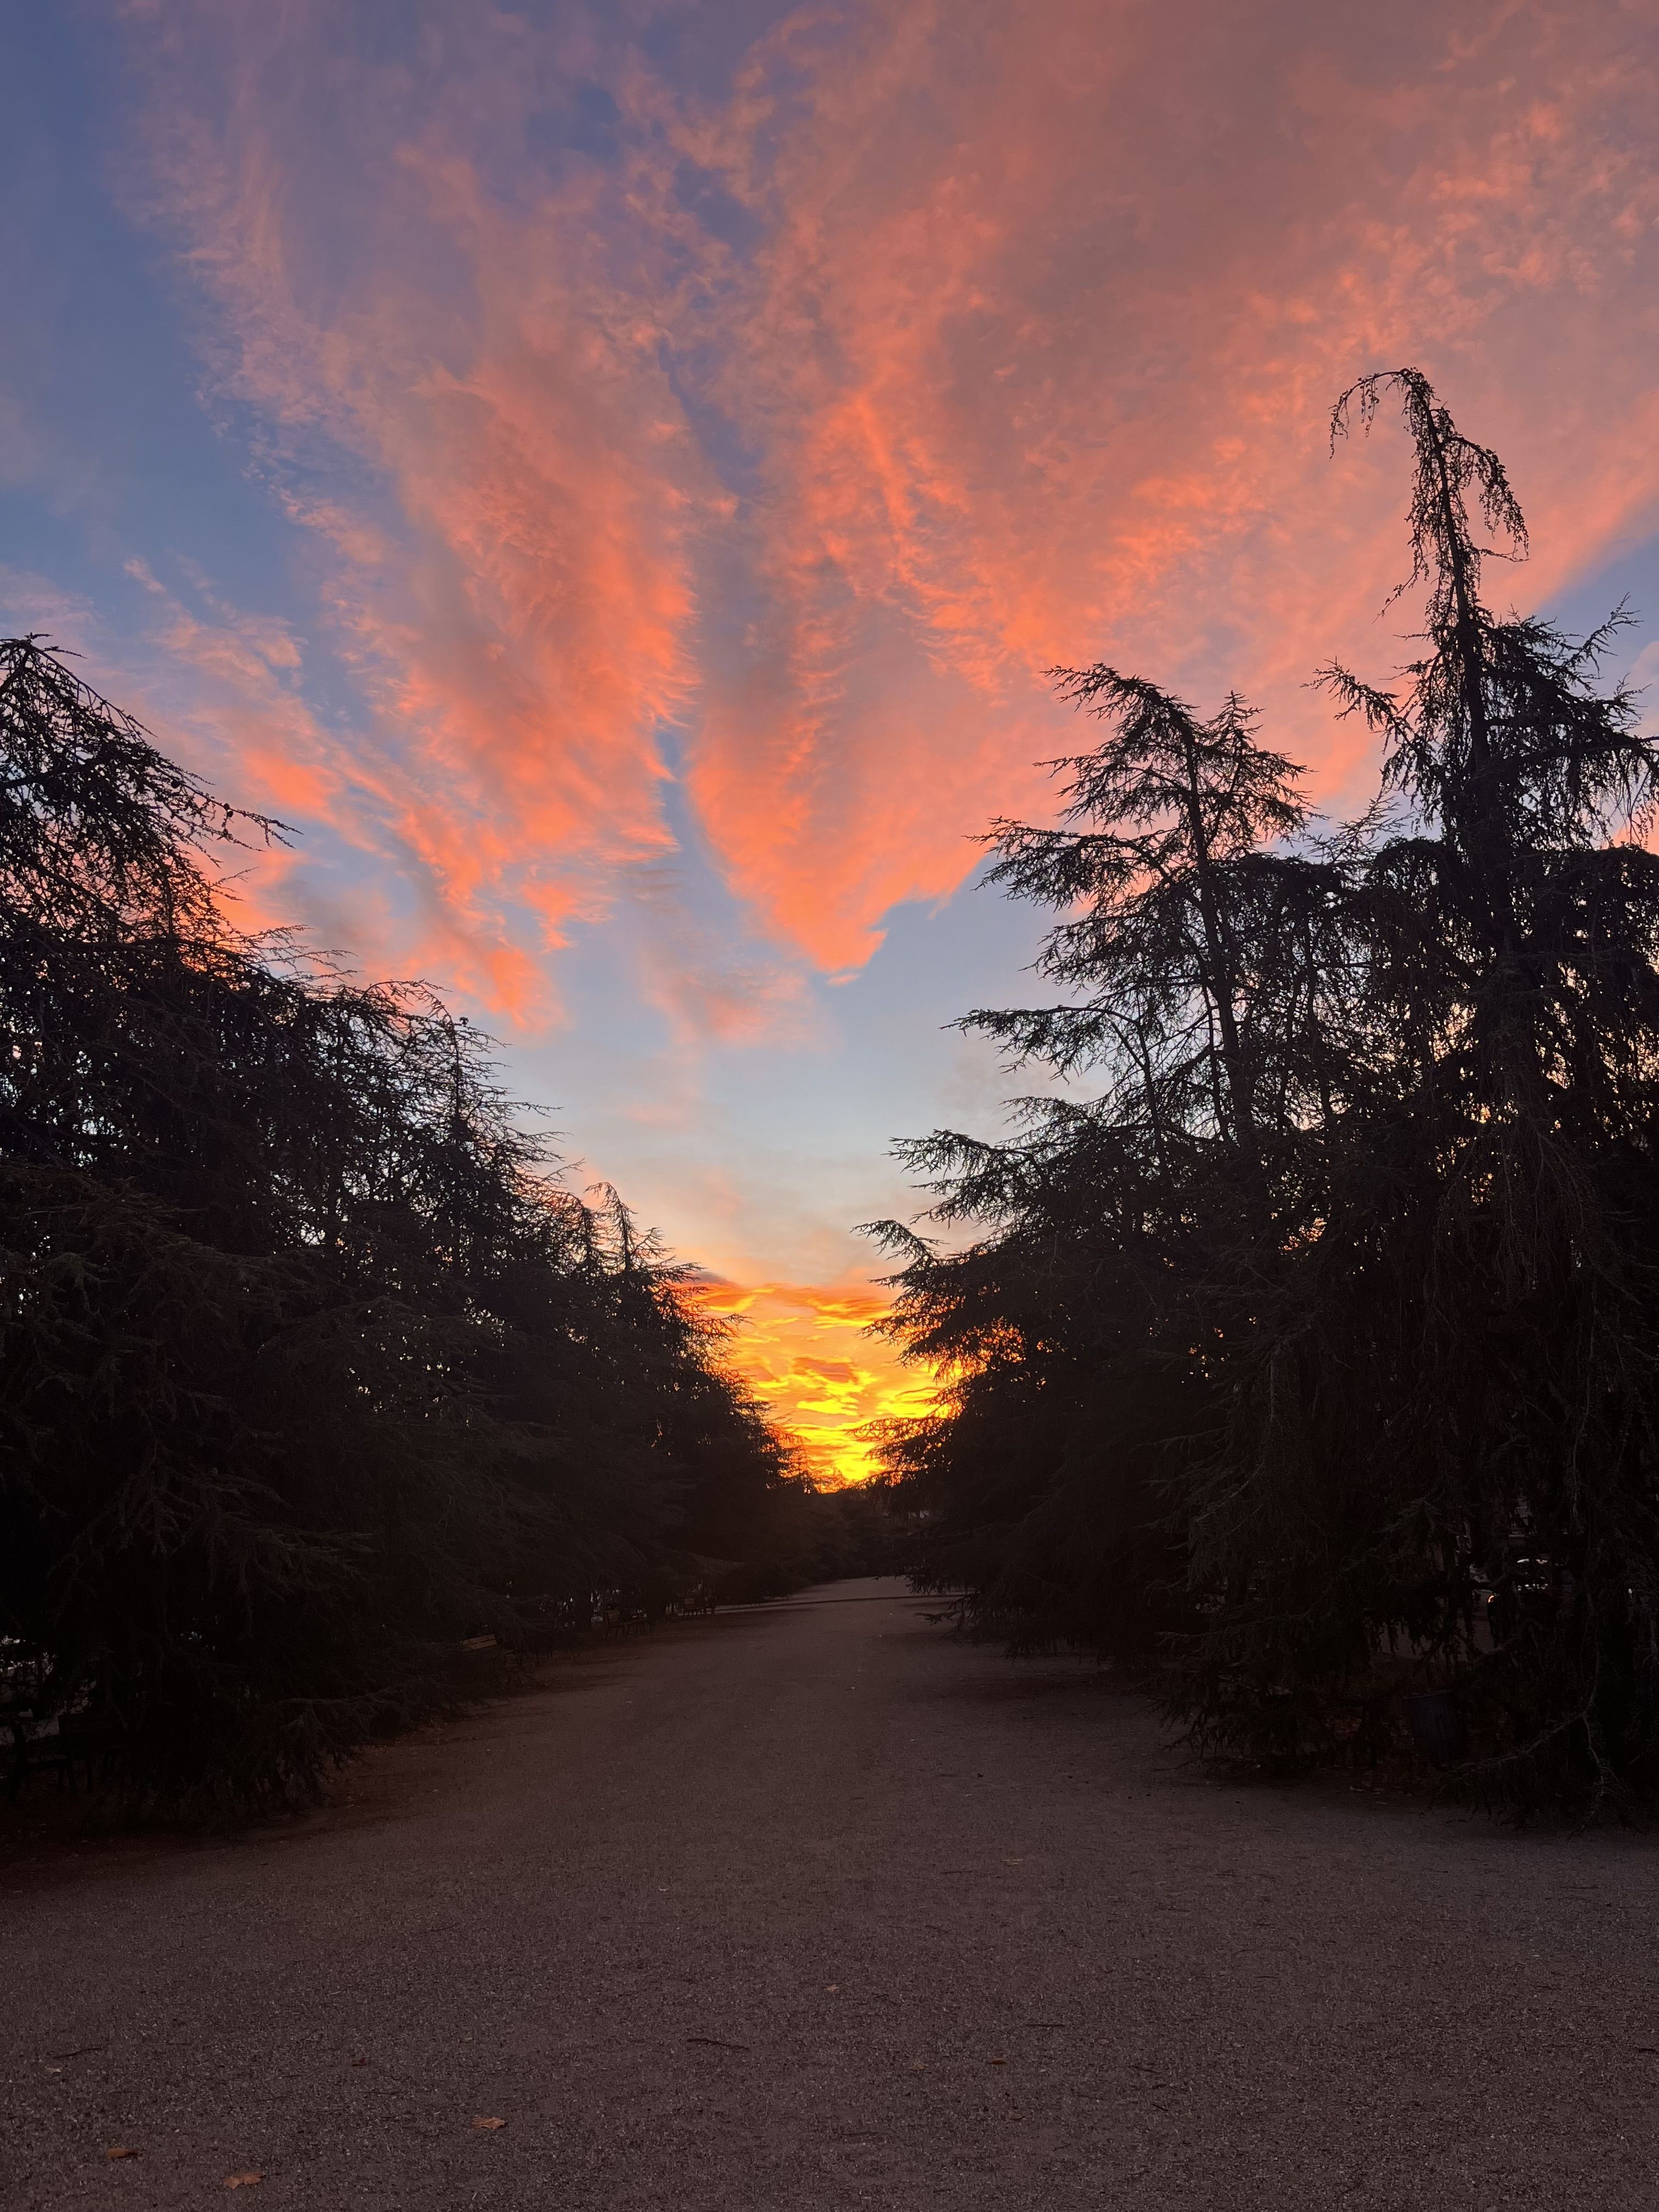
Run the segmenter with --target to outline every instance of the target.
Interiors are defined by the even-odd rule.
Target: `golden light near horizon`
[[[888,1309],[885,1296],[860,1285],[830,1290],[775,1284],[748,1286],[709,1282],[698,1287],[699,1300],[711,1311],[736,1322],[727,1355],[746,1385],[799,1445],[804,1462],[815,1479],[831,1486],[857,1485],[877,1470],[876,1444],[860,1431],[877,1421],[918,1417],[932,1409],[936,1389],[927,1374],[901,1360],[890,1344],[869,1332]]]

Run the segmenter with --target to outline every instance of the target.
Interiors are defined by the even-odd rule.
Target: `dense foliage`
[[[1537,618],[1494,614],[1482,593],[1486,562],[1526,550],[1525,524],[1498,458],[1462,435],[1419,371],[1365,379],[1336,408],[1334,436],[1397,396],[1414,453],[1408,586],[1425,587],[1422,651],[1390,691],[1333,667],[1322,678],[1340,714],[1361,717],[1382,741],[1382,793],[1362,822],[1316,835],[1292,763],[1265,745],[1239,700],[1208,720],[1155,686],[1104,667],[1060,676],[1063,693],[1104,726],[1096,750],[1065,762],[1061,826],[994,825],[992,880],[1058,913],[1039,966],[1064,1004],[966,1018],[1016,1058],[1091,1079],[1090,1096],[1033,1098],[1004,1143],[941,1132],[904,1148],[954,1241],[883,1224],[900,1261],[897,1334],[950,1377],[939,1413],[889,1434],[890,1464],[925,1583],[964,1586],[969,1619],[1024,1647],[1057,1641],[1164,1656],[1175,1668],[1171,1710],[1200,1746],[1292,1763],[1375,1754],[1401,1731],[1401,1695],[1439,1695],[1437,1747],[1471,1797],[1516,1810],[1635,1803],[1659,1783],[1659,866],[1645,845],[1659,758],[1626,694],[1595,680],[1613,626],[1576,641]]]
[[[729,1371],[690,1278],[638,1236],[619,1200],[587,1205],[558,1181],[494,1079],[483,1040],[421,988],[361,985],[321,968],[286,936],[248,938],[231,921],[212,857],[277,829],[221,804],[33,639],[0,645],[0,1671],[36,1708],[98,1730],[131,1793],[257,1797],[303,1784],[364,1735],[453,1693],[461,1641],[532,1642],[605,1609],[657,1607],[689,1583],[735,1571],[751,1592],[809,1577],[848,1536]]]

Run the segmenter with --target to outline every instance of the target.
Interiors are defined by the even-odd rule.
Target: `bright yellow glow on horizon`
[[[732,1365],[778,1424],[799,1442],[807,1467],[817,1480],[834,1486],[858,1484],[876,1472],[872,1449],[854,1432],[872,1420],[924,1413],[934,1401],[934,1383],[927,1372],[903,1364],[892,1346],[865,1332],[889,1307],[885,1295],[866,1285],[819,1286],[769,1284],[752,1286],[716,1281],[702,1285],[699,1295],[710,1311],[737,1321],[728,1353]]]

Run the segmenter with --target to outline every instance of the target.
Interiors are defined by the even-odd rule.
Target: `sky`
[[[578,1182],[606,1178],[710,1281],[746,1376],[828,1474],[863,1471],[862,1423],[925,1403],[927,1386],[866,1329],[885,1300],[861,1222],[918,1209],[889,1146],[939,1124],[993,1135],[1024,1078],[948,1025],[972,1006],[1028,1003],[1042,918],[977,885],[978,836],[994,816],[1053,818],[1045,762],[1079,740],[1044,672],[1106,659],[1208,703],[1236,686],[1331,811],[1361,805],[1376,784],[1374,743],[1308,688],[1332,657],[1382,676],[1401,658],[1405,450],[1394,428],[1330,451],[1330,403],[1360,373],[1413,362],[1510,468],[1534,550],[1497,589],[1581,628],[1628,596],[1625,666],[1659,678],[1659,15],[1650,1],[1395,0],[661,0],[497,8],[466,0],[62,0],[0,10],[8,111],[0,251],[0,628],[43,631],[228,798],[280,815],[298,834],[238,885],[249,921],[295,921],[366,975],[428,978],[499,1039],[507,1088],[542,1108]]]

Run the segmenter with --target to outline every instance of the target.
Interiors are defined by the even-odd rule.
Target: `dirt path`
[[[0,1877],[0,2037],[7,2081],[0,2134],[0,2204],[9,2212],[88,2205],[179,2209],[223,2202],[226,2176],[258,2171],[258,2212],[463,2212],[881,2207],[894,2212],[1189,2208],[1650,2207],[1659,2173],[1659,1996],[1654,1970],[1659,1847],[1637,1838],[1539,1840],[1353,1796],[1217,1786],[1161,1751],[1147,1711],[1078,1668],[1021,1668],[951,1642],[890,1582],[839,1585],[784,1608],[716,1617],[559,1670],[557,1686],[375,1755],[353,1780],[350,1802],[276,1838],[81,1853],[58,1875]]]

